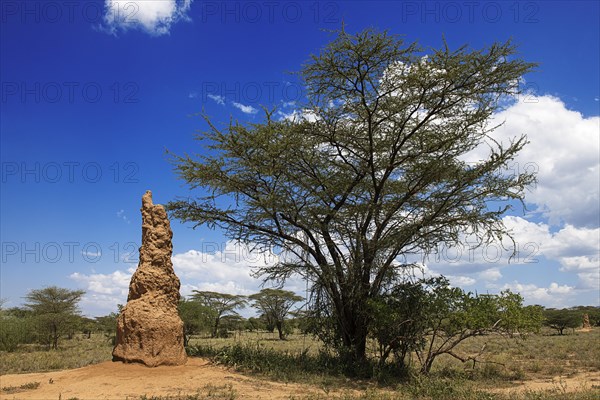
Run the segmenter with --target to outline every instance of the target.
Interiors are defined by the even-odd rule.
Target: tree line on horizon
[[[370,337],[378,345],[377,364],[392,363],[401,369],[408,368],[407,361],[413,353],[420,359],[421,372],[428,373],[439,354],[448,354],[464,362],[476,359],[471,355],[462,355],[455,350],[458,344],[472,337],[495,333],[510,337],[539,332],[542,325],[555,330],[560,336],[570,329],[581,327],[584,313],[588,315],[592,326],[600,327],[600,307],[580,306],[562,309],[545,308],[541,306],[522,306],[522,296],[508,291],[495,295],[476,295],[451,286],[445,277],[438,277],[405,282],[371,303],[370,307],[375,323]],[[248,297],[211,291],[196,291],[188,298],[181,297],[179,313],[183,321],[185,346],[189,346],[191,337],[226,338],[237,332],[249,332],[262,331],[276,333],[279,340],[285,340],[289,334],[295,332],[316,337],[326,343],[320,336],[323,320],[322,316],[314,317],[306,307],[292,309],[296,304],[304,299],[293,292],[280,289],[264,289]],[[110,345],[114,339],[118,312],[95,318],[82,317],[77,306],[85,292],[52,286],[33,290],[27,293],[25,306],[0,309],[0,351],[18,351],[23,345],[38,344],[49,350],[59,350],[60,341],[71,339],[78,334],[89,339],[92,334],[103,334]],[[259,311],[257,317],[243,318],[237,311],[251,305]]]

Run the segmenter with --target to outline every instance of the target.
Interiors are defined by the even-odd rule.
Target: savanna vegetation
[[[574,394],[561,389],[512,395],[493,391],[522,379],[600,371],[598,348],[600,307],[580,307],[558,310],[524,305],[519,293],[477,294],[452,286],[444,276],[419,276],[420,264],[407,261],[419,253],[460,244],[467,234],[481,244],[512,239],[502,221],[505,212],[521,202],[536,178],[527,171],[510,175],[502,173],[527,142],[524,136],[502,144],[491,139],[490,117],[520,91],[520,81],[535,65],[518,58],[512,43],[496,43],[482,50],[440,48],[429,52],[387,34],[369,30],[353,35],[343,31],[300,71],[307,89],[307,101],[296,118],[276,118],[276,110],[265,110],[265,121],[244,125],[233,121],[223,130],[207,118],[210,129],[199,136],[210,151],[201,156],[172,156],[179,177],[201,194],[169,203],[170,215],[185,222],[222,228],[228,237],[263,251],[278,250],[279,262],[260,268],[256,274],[276,285],[249,296],[196,290],[179,304],[188,354],[271,379],[309,383],[323,388],[324,395],[306,395],[303,399],[328,398],[330,389],[348,399],[591,399],[598,395],[598,386],[591,385]],[[93,319],[80,316],[77,306],[84,292],[52,287],[29,291],[24,306],[0,311],[0,374],[78,367],[110,359],[117,313]],[[212,387],[181,399],[236,398],[232,387]],[[282,287],[293,274],[307,279],[306,299]],[[469,164],[464,157],[479,146],[487,146],[487,158]],[[591,332],[576,332],[586,313],[594,327]],[[241,309],[255,308],[257,317],[244,318]],[[26,390],[17,386],[4,392]]]
[[[548,310],[538,306],[522,307],[520,295],[508,292],[497,295],[475,295],[449,286],[447,280],[440,278],[412,280],[392,289],[373,301],[370,306],[377,324],[368,339],[366,349],[367,361],[360,370],[351,367],[311,330],[310,318],[287,305],[283,309],[292,310],[283,317],[286,335],[282,341],[277,328],[269,329],[268,308],[249,301],[279,295],[281,304],[302,298],[285,291],[264,290],[243,300],[250,306],[256,306],[259,317],[223,319],[219,329],[228,333],[213,336],[216,311],[194,297],[181,300],[180,311],[186,330],[188,355],[208,358],[214,362],[271,379],[312,384],[337,393],[349,390],[345,398],[401,399],[408,398],[453,398],[457,399],[484,398],[565,398],[558,380],[555,392],[536,395],[532,392],[521,397],[504,397],[493,390],[510,386],[514,381],[572,375],[600,370],[597,346],[600,332],[597,319],[589,318],[596,326],[589,332],[566,330],[561,334],[543,317]],[[78,316],[76,310],[67,318],[59,319],[70,323],[63,325],[54,349],[52,336],[29,334],[37,330],[13,329],[20,324],[37,324],[27,307],[1,310],[1,343],[13,343],[0,351],[0,374],[74,368],[110,360],[117,313],[93,319]],[[593,307],[574,307],[563,312],[578,315],[580,327],[583,314],[595,315],[600,309]],[[572,398],[588,399],[599,392],[592,383]],[[212,387],[206,392],[226,394],[235,398],[234,389]],[[52,288],[51,292],[62,293],[67,289]],[[15,387],[6,391],[34,390]]]

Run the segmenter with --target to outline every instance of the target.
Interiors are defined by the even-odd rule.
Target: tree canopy
[[[35,289],[30,291],[25,297],[26,301],[25,308],[31,311],[38,321],[40,330],[46,334],[50,346],[54,349],[58,349],[58,340],[60,336],[68,330],[72,328],[77,321],[77,317],[79,313],[78,304],[85,292],[81,290],[72,290],[53,286],[40,289]]]
[[[264,316],[268,319],[270,318],[274,323],[278,331],[278,335],[281,340],[285,339],[285,334],[283,329],[284,321],[292,306],[303,299],[302,297],[297,295],[293,292],[280,289],[265,288],[258,293],[249,296],[249,300],[253,300],[253,306],[261,311]]]
[[[224,317],[231,316],[238,316],[236,309],[243,308],[246,306],[247,302],[245,296],[221,293],[210,291],[200,291],[194,290],[191,299],[198,302],[208,310],[213,322],[212,337],[216,337],[218,334],[221,321]]]
[[[177,174],[193,189],[201,189],[195,196],[173,200],[167,207],[176,219],[223,229],[229,238],[266,250],[276,249],[280,261],[257,271],[266,279],[284,280],[297,273],[311,281],[313,304],[325,305],[335,328],[336,342],[358,359],[364,359],[370,322],[367,304],[403,269],[402,257],[427,252],[442,244],[449,246],[460,244],[466,234],[476,236],[482,244],[508,234],[500,218],[516,202],[523,201],[525,191],[536,179],[528,172],[510,175],[502,172],[527,142],[524,135],[504,144],[491,139],[491,116],[512,96],[518,93],[520,78],[535,66],[516,57],[513,43],[495,43],[481,50],[470,50],[465,46],[453,51],[446,45],[425,55],[416,43],[406,43],[394,35],[368,30],[353,35],[342,30],[337,37],[304,65],[301,72],[306,89],[306,102],[294,117],[277,119],[275,111],[265,110],[265,121],[248,124],[232,122],[222,130],[206,116],[210,128],[197,136],[206,148],[200,155],[172,156]],[[488,156],[474,163],[466,162],[466,154],[484,145]],[[491,208],[490,201],[502,206]]]
[[[557,331],[559,335],[563,335],[565,329],[569,328],[574,329],[579,327],[582,325],[583,317],[583,313],[580,311],[572,309],[554,309],[545,309],[543,314],[545,319],[544,324]]]

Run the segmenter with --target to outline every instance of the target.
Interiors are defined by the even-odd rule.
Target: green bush
[[[34,326],[34,321],[30,318],[18,318],[10,316],[11,317],[3,317],[0,323],[0,351],[14,352],[20,344],[31,343],[35,341]]]

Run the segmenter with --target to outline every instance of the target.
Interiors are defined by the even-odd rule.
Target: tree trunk
[[[366,346],[368,331],[368,321],[363,310],[365,309],[366,300],[360,298],[357,302],[349,302],[345,303],[341,316],[341,326],[344,342],[346,349],[353,357],[353,362],[361,363],[366,361]]]
[[[58,350],[58,330],[56,326],[54,325],[53,324],[52,331],[52,349],[56,350],[57,348]]]
[[[217,337],[219,325],[220,319],[218,316],[215,320],[215,323],[213,328],[212,337],[213,338]]]
[[[282,321],[276,321],[276,327],[278,331],[279,339],[281,340],[285,340],[285,335],[283,331],[283,325]]]

